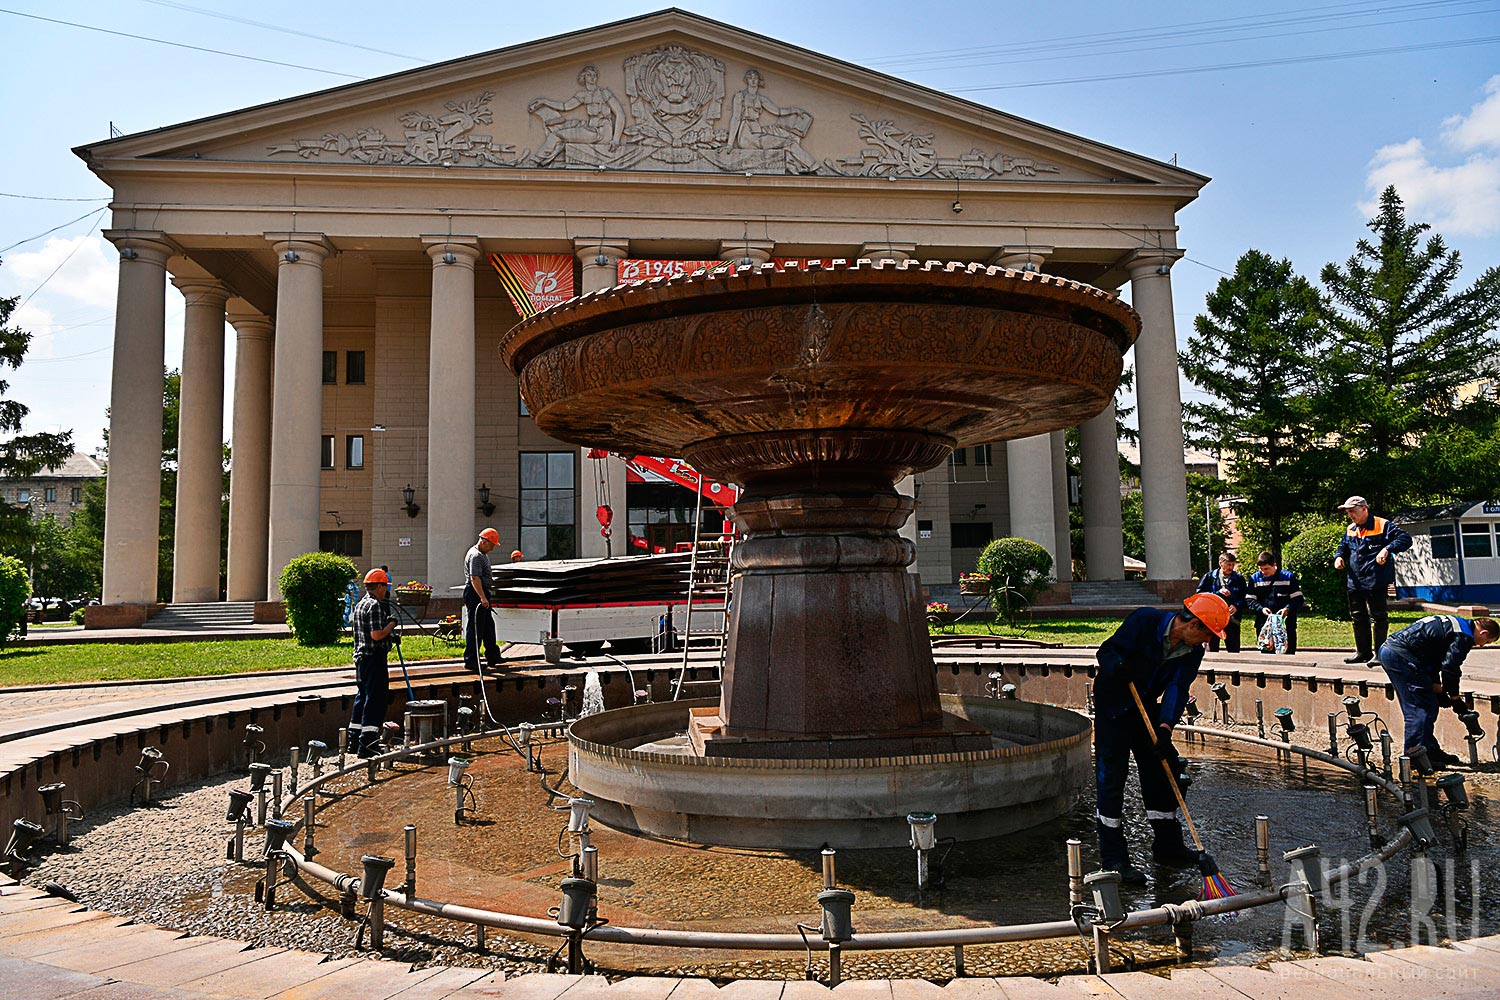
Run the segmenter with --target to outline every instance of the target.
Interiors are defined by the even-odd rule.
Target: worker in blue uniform
[[[1297,651],[1297,618],[1307,605],[1296,575],[1292,571],[1280,568],[1276,556],[1269,551],[1262,551],[1257,558],[1258,569],[1247,581],[1246,605],[1255,613],[1255,629],[1258,636],[1268,616],[1274,613],[1282,616],[1287,638],[1286,654],[1291,655]]]
[[[1463,705],[1460,696],[1461,667],[1470,649],[1487,645],[1500,637],[1500,623],[1489,617],[1469,619],[1454,615],[1435,614],[1424,617],[1394,634],[1378,649],[1378,661],[1391,681],[1404,718],[1404,752],[1410,755],[1420,747],[1427,750],[1429,759],[1434,765],[1447,767],[1459,763],[1459,757],[1441,750],[1433,731],[1439,709],[1445,704],[1461,712]]]
[[[1216,594],[1195,593],[1186,599],[1181,612],[1145,607],[1133,611],[1097,652],[1098,667],[1093,687],[1095,716],[1096,820],[1100,854],[1104,868],[1118,871],[1126,884],[1144,884],[1146,876],[1131,864],[1123,819],[1124,793],[1131,755],[1135,758],[1146,814],[1153,831],[1152,857],[1157,863],[1177,867],[1198,865],[1198,855],[1184,844],[1174,795],[1157,757],[1173,760],[1178,756],[1169,739],[1187,704],[1190,687],[1204,656],[1204,645],[1213,634],[1222,637],[1230,616],[1230,606]],[[1134,685],[1157,729],[1154,745],[1129,688]]]
[[[1246,606],[1247,582],[1244,576],[1237,571],[1237,558],[1234,553],[1225,551],[1219,555],[1217,571],[1211,571],[1202,577],[1197,588],[1198,593],[1217,593],[1230,606],[1231,614],[1223,640],[1225,650],[1230,653],[1239,653],[1241,646],[1241,621]],[[1218,652],[1220,644],[1220,638],[1215,636],[1210,639],[1208,648],[1209,652]]]
[[[1394,555],[1412,547],[1412,537],[1396,524],[1372,514],[1364,496],[1350,496],[1340,507],[1350,519],[1333,565],[1336,570],[1347,570],[1346,583],[1356,648],[1354,654],[1344,659],[1347,664],[1369,662],[1385,642],[1389,626],[1387,607],[1388,588],[1396,581]]]

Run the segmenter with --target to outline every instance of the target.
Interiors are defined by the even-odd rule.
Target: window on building
[[[55,503],[57,499],[57,489],[54,487],[48,487],[44,489],[44,502],[49,503]]]
[[[950,464],[957,466],[967,466],[967,450],[963,448],[955,448],[951,454],[950,459]]]
[[[321,468],[327,470],[334,468],[334,435],[323,435],[321,438]]]
[[[322,383],[326,385],[337,383],[337,351],[322,351]]]
[[[347,435],[346,440],[346,469],[364,469],[364,457],[363,453],[364,441],[363,435]]]
[[[70,491],[70,502],[75,505],[81,502],[82,496],[82,487],[72,487]]]
[[[346,351],[345,379],[346,384],[365,384],[365,351]]]
[[[1432,558],[1437,559],[1447,560],[1456,558],[1456,546],[1453,525],[1434,525],[1431,529],[1431,542]]]
[[[951,526],[952,548],[982,548],[993,540],[993,524],[989,522],[963,522],[955,521]]]
[[[1474,524],[1465,524],[1461,526],[1462,550],[1464,558],[1489,558],[1493,556],[1492,536],[1490,522]]]
[[[987,466],[991,465],[992,452],[990,444],[984,444],[974,447],[974,464],[977,466]]]
[[[18,502],[24,504],[29,503],[32,498],[31,490],[23,488],[18,490],[17,497]]]
[[[320,531],[319,547],[321,551],[352,557],[362,556],[362,530],[332,530],[330,531]]]
[[[528,559],[551,559],[570,558],[576,556],[575,481],[575,451],[556,452],[522,452],[520,456],[520,548]]]

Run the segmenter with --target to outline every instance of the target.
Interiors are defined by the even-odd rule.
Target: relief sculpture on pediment
[[[815,115],[804,107],[779,105],[767,92],[765,75],[752,65],[742,75],[743,88],[727,95],[723,61],[675,42],[624,58],[619,93],[604,84],[596,64],[583,65],[576,78],[578,89],[567,97],[537,97],[502,114],[502,130],[521,130],[521,120],[536,119],[545,135],[534,153],[476,130],[495,124],[494,91],[446,102],[438,113],[415,108],[398,115],[403,135],[395,139],[376,124],[268,146],[270,156],[294,154],[304,159],[336,157],[359,163],[613,170],[659,170],[897,178],[996,179],[1060,173],[1058,166],[1029,158],[972,148],[959,156],[941,152],[935,133],[858,113],[850,114],[861,149],[855,156],[819,158],[803,147],[815,125]],[[820,132],[822,148],[845,144]]]

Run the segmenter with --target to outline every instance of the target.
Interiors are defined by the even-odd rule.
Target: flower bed
[[[960,576],[959,585],[960,593],[968,595],[984,595],[989,593],[991,589],[991,580],[989,575],[980,573],[965,573]]]
[[[396,587],[395,592],[398,603],[405,606],[425,607],[431,598],[432,587],[420,581],[413,580]]]

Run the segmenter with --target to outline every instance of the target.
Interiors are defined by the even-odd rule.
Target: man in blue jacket
[[[1269,615],[1276,614],[1282,617],[1287,639],[1286,654],[1291,655],[1297,652],[1297,617],[1307,605],[1296,574],[1291,571],[1279,568],[1276,556],[1269,551],[1262,551],[1257,558],[1258,569],[1247,581],[1246,605],[1255,613],[1255,625],[1257,637]],[[1261,652],[1273,652],[1263,648]]]
[[[1158,760],[1176,760],[1169,738],[1188,701],[1190,686],[1204,657],[1204,645],[1213,634],[1222,637],[1230,616],[1229,606],[1216,594],[1195,593],[1184,601],[1184,611],[1175,611],[1144,607],[1133,611],[1097,652],[1098,667],[1093,687],[1095,715],[1096,821],[1101,860],[1104,868],[1119,871],[1124,883],[1143,884],[1147,877],[1131,864],[1123,823],[1124,793],[1130,757],[1134,755],[1147,817],[1153,829],[1153,859],[1159,863],[1182,868],[1198,864],[1198,855],[1183,844],[1175,797]],[[1155,746],[1130,692],[1133,683],[1156,727]]]
[[[1470,649],[1487,645],[1500,637],[1500,623],[1486,617],[1470,620],[1456,615],[1428,615],[1396,633],[1378,649],[1379,661],[1392,683],[1404,717],[1404,752],[1410,754],[1420,747],[1427,748],[1429,760],[1436,766],[1448,767],[1459,763],[1459,758],[1442,750],[1433,733],[1438,710],[1445,704],[1461,711],[1460,691],[1461,667]]]
[[[1230,606],[1231,614],[1223,639],[1226,652],[1239,653],[1241,646],[1241,619],[1246,606],[1247,580],[1236,570],[1237,560],[1235,554],[1225,551],[1218,557],[1218,571],[1211,571],[1202,577],[1197,588],[1198,593],[1216,593]],[[1210,637],[1208,651],[1217,653],[1220,643],[1219,636]]]
[[[1373,516],[1364,497],[1350,496],[1340,507],[1351,520],[1340,543],[1334,565],[1335,570],[1347,570],[1347,589],[1356,647],[1355,653],[1345,659],[1346,663],[1367,663],[1385,642],[1389,626],[1387,607],[1388,588],[1395,580],[1394,555],[1411,547],[1412,539],[1408,533],[1386,519]]]

